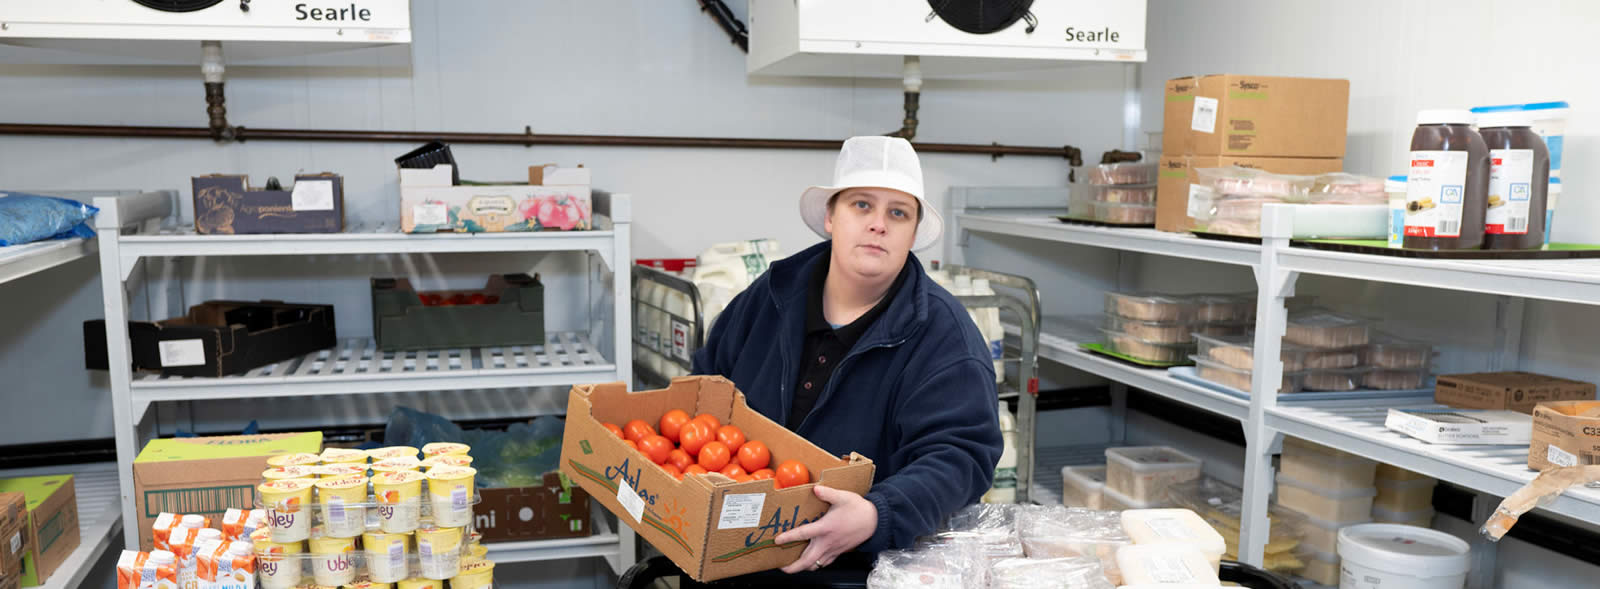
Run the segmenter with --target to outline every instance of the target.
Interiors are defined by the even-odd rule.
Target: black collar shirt
[[[909,267],[904,267],[883,297],[875,306],[848,325],[834,326],[827,321],[823,309],[824,285],[830,266],[830,258],[824,255],[809,280],[805,339],[800,358],[800,370],[786,426],[791,430],[797,430],[815,406],[838,365],[868,329],[886,310],[909,276]]]

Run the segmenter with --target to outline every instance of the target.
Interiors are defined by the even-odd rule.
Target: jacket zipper
[[[870,351],[882,348],[898,347],[908,341],[910,335],[897,341],[878,343],[860,349],[848,354],[830,376],[829,380],[826,384],[824,390],[811,410],[802,420],[797,430],[803,430],[805,425],[809,422],[811,416],[820,407],[824,405],[834,391],[835,384],[840,376],[848,367],[850,361]]]

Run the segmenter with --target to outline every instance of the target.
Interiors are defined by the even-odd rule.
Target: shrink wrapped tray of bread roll
[[[1363,388],[1363,380],[1370,370],[1362,368],[1342,369],[1308,370],[1304,373],[1303,388],[1308,391],[1343,392],[1355,391]]]
[[[1396,370],[1384,369],[1373,369],[1362,376],[1362,388],[1378,390],[1410,390],[1426,388],[1431,373],[1425,368],[1420,369],[1400,369]]]
[[[1214,336],[1196,332],[1195,337],[1198,347],[1198,356],[1211,362],[1231,368],[1248,371],[1253,369],[1254,363],[1254,335]],[[1280,350],[1280,357],[1283,363],[1285,373],[1299,372],[1306,368],[1305,361],[1306,355],[1312,350],[1284,343]]]
[[[1197,375],[1202,379],[1247,393],[1251,391],[1251,381],[1253,373],[1251,370],[1236,368],[1215,362],[1202,357],[1192,357],[1196,364]],[[1295,393],[1304,390],[1303,384],[1305,373],[1301,372],[1291,373],[1285,372],[1278,393]]]
[[[1326,369],[1340,369],[1353,368],[1361,365],[1361,358],[1360,353],[1363,348],[1347,348],[1343,349],[1308,349],[1305,358],[1305,368],[1309,370]]]
[[[1091,185],[1101,186],[1107,185],[1151,184],[1156,182],[1158,166],[1156,162],[1123,162],[1125,163],[1102,164],[1090,167],[1088,171],[1088,179]]]
[[[1380,333],[1373,333],[1372,341],[1363,351],[1363,364],[1383,369],[1426,369],[1430,366],[1433,355],[1433,347],[1430,343],[1404,340]]]
[[[1103,330],[1107,339],[1107,346],[1112,352],[1148,362],[1163,364],[1184,364],[1189,355],[1194,354],[1195,346],[1191,343],[1167,343],[1144,340],[1126,333]]]
[[[1098,202],[1094,203],[1095,219],[1106,223],[1123,224],[1153,224],[1155,219],[1155,206],[1148,204],[1127,204],[1120,202]]]
[[[1194,334],[1217,335],[1223,336],[1244,334],[1252,325],[1246,322],[1208,323],[1184,321],[1164,322],[1138,320],[1109,314],[1105,316],[1104,326],[1107,331],[1124,333],[1138,339],[1150,342],[1176,344],[1189,344],[1194,342]]]
[[[1106,312],[1126,318],[1160,322],[1193,321],[1196,313],[1195,304],[1191,298],[1186,296],[1149,293],[1125,293],[1107,292],[1106,297]]]
[[[1368,319],[1319,308],[1313,308],[1290,314],[1284,341],[1306,347],[1327,349],[1338,348],[1351,348],[1368,344],[1373,321]]]
[[[1195,320],[1205,322],[1228,322],[1253,320],[1255,316],[1256,297],[1252,294],[1239,295],[1235,294],[1204,294],[1192,296],[1195,307]]]
[[[1201,184],[1209,186],[1219,195],[1258,196],[1270,196],[1289,201],[1304,201],[1316,181],[1313,177],[1276,174],[1256,169],[1235,166],[1222,168],[1197,168],[1196,173]]]

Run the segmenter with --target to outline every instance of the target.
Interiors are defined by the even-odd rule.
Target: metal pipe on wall
[[[336,130],[250,128],[232,126],[232,139],[239,142],[258,141],[392,142],[403,143],[421,143],[437,140],[447,143],[517,145],[527,147],[543,145],[757,149],[792,149],[837,150],[841,141],[826,140],[602,135],[536,134],[527,127],[520,133]],[[203,127],[128,126],[118,125],[68,125],[0,123],[0,135],[133,138],[213,139],[214,130]],[[1049,147],[988,144],[916,143],[916,149],[922,153],[947,153],[988,155],[994,158],[1005,156],[1041,156],[1067,159],[1072,166],[1082,166],[1081,150],[1073,146]]]

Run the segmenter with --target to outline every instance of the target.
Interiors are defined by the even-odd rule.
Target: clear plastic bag
[[[1387,204],[1387,196],[1384,185],[1386,179],[1363,176],[1341,172],[1320,174],[1314,178],[1309,197],[1312,202],[1328,204]]]
[[[1090,558],[1101,564],[1103,576],[1114,582],[1120,583],[1120,573],[1117,568],[1115,554],[1120,547],[1131,544],[1131,540],[1122,528],[1120,512],[1051,506],[1031,506],[1023,509],[1019,516],[1017,529],[1025,553],[1030,559],[1071,558]]]
[[[90,238],[96,235],[87,223],[98,212],[97,208],[74,200],[16,192],[0,192],[0,246],[19,245],[49,239],[62,239],[76,237]]]
[[[395,407],[385,428],[385,444],[418,447],[431,442],[458,442],[472,446],[473,466],[477,471],[478,488],[498,488],[536,486],[543,485],[543,474],[558,469],[564,423],[561,419],[551,416],[541,416],[526,424],[513,424],[504,431],[480,430],[464,430],[443,417],[403,407]]]
[[[963,589],[988,586],[988,562],[982,555],[980,544],[959,540],[929,542],[911,550],[891,550],[880,553],[866,582],[869,589]]]
[[[1024,559],[1005,559],[994,564],[991,570],[989,587],[993,589],[1025,589],[1046,588],[1069,589],[1114,589],[1114,585],[1108,580],[1098,560],[1089,558],[1028,558]]]
[[[1201,184],[1211,187],[1217,195],[1228,196],[1270,197],[1286,202],[1305,202],[1315,182],[1314,177],[1276,174],[1256,169],[1235,166],[1223,168],[1203,168],[1195,170]]]
[[[1017,530],[1019,506],[1012,504],[977,504],[966,507],[952,515],[945,530],[935,537],[935,542],[947,542],[964,540],[978,544],[984,556],[991,560],[1024,556],[1024,552]]]

